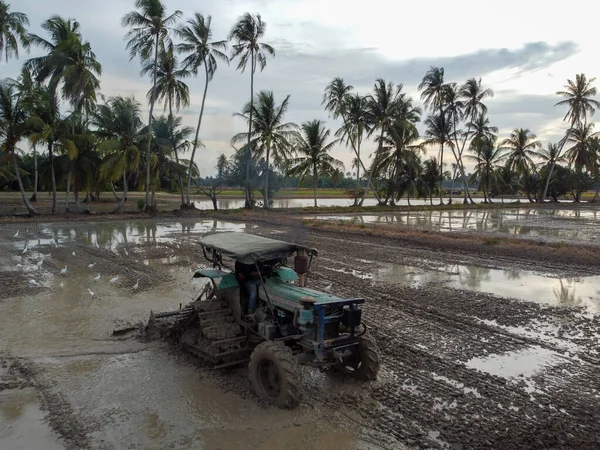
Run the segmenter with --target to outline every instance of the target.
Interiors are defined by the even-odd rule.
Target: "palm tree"
[[[143,64],[153,56],[154,63],[153,80],[148,122],[149,130],[152,124],[154,105],[156,98],[156,94],[158,63],[158,54],[161,43],[165,46],[169,40],[168,34],[171,28],[182,15],[181,11],[177,10],[171,15],[167,15],[166,8],[160,0],[136,0],[135,6],[137,10],[127,13],[122,19],[122,26],[130,28],[124,37],[128,41],[126,48],[130,50],[130,61],[139,56]],[[146,193],[145,197],[146,209],[150,209],[150,166],[151,138],[147,142],[146,157]]]
[[[396,193],[399,189],[399,181],[404,174],[403,172],[406,168],[407,160],[412,159],[412,154],[416,154],[424,152],[424,148],[422,144],[417,144],[419,137],[419,133],[414,122],[399,114],[388,129],[382,140],[382,149],[378,158],[375,163],[377,170],[381,172],[388,173],[390,177],[390,187],[389,194],[393,205],[395,202]]]
[[[256,102],[248,102],[244,108],[243,113],[237,115],[248,121],[252,121],[252,125],[248,128],[252,130],[252,135],[248,137],[247,133],[239,133],[233,137],[232,144],[245,140],[249,141],[249,145],[255,149],[256,155],[264,155],[266,166],[264,173],[264,208],[268,208],[268,179],[270,158],[281,162],[288,159],[291,146],[291,139],[296,136],[296,124],[289,122],[283,122],[289,106],[289,94],[280,105],[277,105],[272,91],[262,91],[257,95]]]
[[[426,108],[433,112],[437,111],[437,117],[440,122],[439,127],[442,131],[446,129],[446,119],[444,110],[445,104],[445,91],[447,86],[444,82],[444,68],[431,66],[424,76],[418,88],[422,92],[421,97]],[[443,160],[444,146],[446,143],[446,139],[441,139],[438,144],[440,146],[439,161],[443,168]],[[440,192],[440,204],[443,204],[443,201]]]
[[[367,98],[368,106],[368,112],[372,125],[369,135],[372,135],[377,129],[381,131],[377,139],[378,147],[375,153],[374,161],[376,161],[382,149],[384,136],[393,122],[398,118],[397,116],[404,113],[413,114],[415,109],[410,98],[405,100],[405,94],[401,92],[403,84],[396,85],[392,82],[387,83],[382,79],[377,79],[374,86],[374,93]],[[369,173],[367,187],[359,203],[361,207],[368,192],[374,170],[376,165],[372,164]],[[407,116],[406,120],[410,120]]]
[[[101,140],[99,147],[100,152],[104,154],[104,158],[100,168],[100,173],[103,178],[110,181],[116,181],[122,177],[123,181],[123,194],[114,212],[120,211],[126,199],[128,186],[132,172],[138,169],[141,157],[140,149],[145,140],[149,139],[143,132],[141,104],[132,97],[125,97],[117,96],[108,98],[106,103],[98,106],[92,117],[92,123],[96,128],[96,133]]]
[[[557,162],[565,162],[566,160],[563,156],[559,156],[559,146],[555,143],[548,143],[546,148],[538,151],[537,157],[543,161],[538,165],[550,167]]]
[[[538,155],[536,150],[541,148],[541,143],[537,140],[537,136],[528,129],[514,129],[509,137],[500,143],[500,149],[508,151],[506,156],[507,162],[507,166],[509,167],[522,177],[527,177],[536,168],[532,158]],[[527,185],[525,185],[526,194],[531,203],[532,201]]]
[[[354,205],[357,204],[360,191],[360,166],[366,174],[367,171],[360,157],[360,147],[363,138],[363,134],[369,134],[370,128],[367,98],[357,94],[352,95],[353,86],[346,84],[344,80],[340,77],[336,77],[326,86],[321,104],[324,105],[325,109],[333,119],[342,118],[342,127],[336,132],[336,136],[340,137],[341,142],[349,143],[356,156],[357,166],[356,176],[357,184]],[[378,200],[379,199],[375,189],[373,189]]]
[[[504,158],[503,150],[495,146],[496,141],[495,137],[489,137],[485,139],[477,141],[475,145],[471,144],[471,150],[475,155],[466,155],[467,158],[475,163],[474,171],[471,178],[479,180],[479,189],[483,190],[484,198],[484,203],[493,203],[489,194],[492,189],[497,183],[497,179],[499,164]]]
[[[160,177],[163,175],[171,176],[176,175],[178,179],[181,179],[181,175],[185,170],[185,165],[181,165],[177,154],[186,152],[190,144],[189,139],[194,130],[190,127],[182,127],[182,117],[167,116],[162,116],[155,118],[153,122],[152,131],[155,142],[153,145],[154,155],[154,162],[153,169],[155,180],[155,185],[160,184]],[[152,205],[154,205],[154,189],[152,195]],[[175,155],[175,162],[171,157]]]
[[[566,143],[573,145],[566,151],[565,156],[570,165],[574,165],[576,172],[581,172],[584,168],[590,172],[594,172],[597,166],[598,155],[594,146],[592,140],[600,136],[600,132],[593,132],[594,126],[594,122],[586,124],[582,123],[568,131],[567,136]]]
[[[254,73],[258,64],[262,73],[266,65],[266,55],[275,56],[275,51],[273,47],[261,41],[266,31],[266,23],[262,21],[260,14],[253,15],[249,13],[245,13],[232,28],[229,34],[228,39],[235,42],[232,47],[231,59],[240,58],[238,63],[237,70],[244,72],[249,61],[251,69],[250,84],[250,101],[247,140],[246,148],[249,152],[251,147],[250,142],[254,134],[252,130],[253,123],[254,79]],[[250,183],[250,159],[247,159],[248,163],[246,169],[246,207],[251,208],[249,181]]]
[[[554,106],[568,106],[567,113],[562,120],[570,122],[570,130],[587,123],[587,115],[593,116],[596,108],[600,108],[600,102],[592,98],[597,95],[597,89],[592,85],[596,79],[592,78],[588,80],[585,74],[576,74],[575,81],[568,79],[566,85],[564,85],[565,90],[556,92],[556,94],[564,98]],[[555,163],[550,166],[542,199],[544,201],[547,194],[549,184],[555,164]],[[568,139],[569,130],[564,138],[560,141],[558,154],[560,155],[564,146]]]
[[[317,197],[318,175],[332,175],[336,170],[343,169],[343,163],[332,157],[329,153],[333,147],[337,142],[337,140],[327,142],[330,135],[330,130],[325,127],[325,123],[320,120],[313,120],[301,124],[301,132],[296,137],[294,145],[295,150],[299,156],[291,161],[292,167],[287,173],[292,176],[300,176],[300,184],[308,174],[312,174],[313,180],[314,207],[317,207]]]
[[[60,99],[54,86],[49,85],[41,85],[37,90],[31,117],[32,133],[29,138],[33,144],[43,143],[47,146],[49,159],[52,190],[52,215],[57,213],[57,204],[56,180],[54,164],[54,160],[56,153],[64,153],[72,160],[76,159],[78,150],[72,139],[72,130],[70,124],[62,115],[60,111]]]
[[[226,155],[222,153],[217,157],[217,163],[215,167],[217,170],[217,177],[219,180],[223,180],[229,168],[229,161]]]
[[[12,161],[15,174],[22,197],[24,203],[30,216],[37,215],[37,211],[33,207],[27,198],[25,193],[17,160],[17,146],[20,141],[26,137],[29,130],[27,121],[28,115],[21,102],[19,94],[14,85],[5,80],[0,83],[0,142],[2,142],[0,149],[8,154]]]
[[[63,60],[64,52],[76,42],[81,40],[80,25],[77,21],[70,19],[65,19],[59,16],[53,16],[42,23],[42,29],[48,34],[49,40],[34,34],[29,35],[30,44],[37,46],[46,52],[45,55],[28,59],[25,64],[25,68],[31,71],[38,82],[44,82],[48,79],[51,88],[56,89],[63,77],[63,72],[66,65]]]
[[[19,43],[24,49],[29,49],[29,39],[27,31],[25,27],[30,25],[26,14],[14,11],[10,12],[10,5],[4,1],[0,0],[0,57],[3,52],[7,63],[9,58],[14,55],[17,60],[19,56],[18,49]]]
[[[441,157],[442,152],[445,145],[449,146],[454,152],[454,144],[451,138],[452,128],[450,122],[445,118],[445,114],[438,114],[429,115],[424,122],[426,128],[425,135],[426,139],[423,144],[426,146],[438,146],[441,150],[439,156],[440,166],[443,167]],[[442,180],[440,176],[439,182],[440,186],[439,192],[440,204],[443,204],[442,195],[443,195],[443,191],[441,187]]]
[[[63,66],[62,74],[63,86],[62,92],[64,98],[69,100],[73,106],[72,129],[72,134],[75,134],[75,127],[77,121],[81,122],[81,112],[82,110],[89,114],[96,104],[97,96],[97,92],[100,88],[100,82],[98,78],[102,72],[101,64],[97,61],[89,43],[82,43],[80,39],[72,39],[66,49],[59,46],[59,52],[58,58]],[[68,176],[65,201],[65,206],[66,212],[69,212],[69,196],[71,184],[72,168],[71,166],[68,171]]]
[[[183,107],[189,106],[190,102],[190,98],[189,87],[181,80],[190,76],[190,71],[180,65],[177,58],[174,54],[174,46],[169,44],[167,48],[162,47],[160,50],[157,73],[157,82],[155,91],[156,101],[164,102],[164,110],[168,109],[170,118],[173,114],[173,104],[177,112]],[[142,75],[154,72],[154,61],[147,61],[142,70]],[[180,171],[178,177],[181,199],[181,205],[185,205],[183,179]],[[152,87],[147,94],[148,102],[152,100]],[[175,150],[175,157],[178,165],[179,163],[179,156],[177,150]]]
[[[217,59],[229,63],[229,59],[225,53],[227,46],[226,41],[213,41],[211,24],[212,20],[211,16],[204,17],[201,13],[195,13],[192,19],[190,19],[183,25],[174,31],[182,42],[177,45],[177,50],[181,53],[188,54],[182,62],[183,67],[191,72],[192,74],[197,75],[200,67],[204,67],[205,77],[205,82],[203,96],[194,139],[192,147],[192,152],[189,164],[187,176],[186,205],[191,205],[190,195],[192,172],[191,167],[193,163],[196,150],[199,144],[199,134],[202,121],[208,87],[209,83],[213,78],[218,66]]]

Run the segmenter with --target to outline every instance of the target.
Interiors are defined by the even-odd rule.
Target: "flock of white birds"
[[[40,260],[35,265],[37,270],[41,269],[45,257],[51,257],[51,253],[46,254],[42,254]],[[30,279],[28,283],[30,287],[38,287],[41,285],[34,279]],[[117,275],[108,280],[111,285],[115,285],[119,280],[119,276]],[[66,266],[59,271],[62,276],[68,276],[68,265],[64,265]],[[26,243],[21,255],[25,255],[30,249]],[[92,279],[96,282],[100,281],[101,275],[102,274],[99,273]],[[139,280],[138,278],[132,288],[136,291],[139,287]],[[52,241],[54,246],[58,248],[58,241],[55,236]],[[92,298],[95,297],[95,293],[89,288],[87,288],[89,294]],[[88,264],[88,269],[92,270],[95,266],[96,262]],[[64,283],[62,280],[59,285],[61,289],[64,288]],[[16,266],[19,270],[24,266],[21,264],[17,264]],[[16,239],[19,235],[19,230],[13,235]],[[94,242],[94,247],[99,248],[98,242]],[[72,256],[76,256],[76,252],[72,252]],[[128,255],[126,248],[124,253]]]

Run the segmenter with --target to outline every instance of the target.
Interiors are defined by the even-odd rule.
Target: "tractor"
[[[152,314],[146,329],[157,329],[157,321],[171,317],[168,334],[185,348],[218,369],[240,365],[249,361],[249,374],[252,386],[259,398],[268,403],[283,408],[294,408],[301,400],[299,364],[308,365],[322,369],[334,369],[356,379],[366,381],[376,379],[379,367],[379,354],[377,345],[362,319],[363,298],[341,298],[331,294],[311,289],[306,286],[312,261],[317,254],[316,249],[240,232],[226,232],[204,235],[199,242],[204,256],[212,267],[197,270],[193,277],[208,280],[194,301],[177,311]],[[256,308],[251,315],[247,313],[249,293],[232,267],[227,265],[233,262],[253,267],[257,282]],[[293,269],[287,263],[293,256]]]

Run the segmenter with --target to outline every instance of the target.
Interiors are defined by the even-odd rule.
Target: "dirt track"
[[[213,224],[197,228],[193,222],[164,230],[142,223],[132,238],[126,224],[80,227],[73,238],[67,225],[30,227],[28,240],[41,239],[39,247],[23,255],[21,243],[12,237],[18,225],[0,227],[0,239],[5,241],[0,280],[1,341],[0,356],[7,370],[0,372],[0,394],[10,394],[20,389],[35,389],[51,429],[45,438],[69,448],[120,448],[137,445],[146,448],[191,448],[200,441],[204,448],[353,448],[590,448],[600,447],[600,370],[600,316],[571,307],[554,306],[496,296],[469,285],[459,290],[441,281],[424,284],[399,283],[400,276],[370,277],[384,266],[410,266],[423,273],[456,263],[500,270],[535,270],[551,276],[598,275],[598,267],[544,262],[524,253],[521,258],[464,252],[459,254],[384,237],[345,235],[331,231],[246,224],[245,231],[281,239],[306,242],[320,250],[308,283],[346,297],[366,297],[365,315],[380,346],[383,363],[379,381],[364,385],[307,369],[303,374],[306,384],[305,403],[296,411],[279,411],[257,405],[244,368],[214,374],[192,357],[176,353],[164,344],[109,339],[108,332],[120,318],[141,319],[150,308],[165,309],[189,298],[195,288],[189,285],[189,270],[200,258],[193,242]],[[14,270],[15,262],[31,267],[48,252],[40,273]],[[53,310],[51,305],[66,296],[74,299],[67,310]],[[31,288],[27,282],[34,275],[42,286]],[[67,264],[72,273],[62,278],[59,271]],[[60,239],[58,248],[49,242],[53,232]],[[95,273],[101,271],[103,283],[90,280]],[[116,286],[104,280],[118,274]],[[85,293],[89,286],[96,292],[93,299]],[[120,232],[129,239],[113,239]],[[57,283],[67,282],[63,292]],[[131,288],[140,279],[140,289]]]

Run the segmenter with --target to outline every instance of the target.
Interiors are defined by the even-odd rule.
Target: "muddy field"
[[[600,444],[600,268],[543,261],[525,253],[520,259],[464,252],[458,256],[441,248],[410,246],[392,238],[350,235],[328,230],[200,220],[147,221],[64,224],[9,224],[0,226],[0,449],[118,449],[125,448],[284,449],[509,448],[598,448]],[[308,284],[346,297],[366,297],[365,316],[379,344],[383,363],[378,381],[364,385],[310,369],[304,370],[305,400],[299,408],[288,412],[260,405],[251,390],[245,367],[216,373],[161,341],[144,343],[131,338],[112,338],[113,328],[145,319],[151,310],[176,309],[202,287],[191,279],[191,269],[202,263],[195,240],[206,231],[241,231],[310,244],[319,250]]]

